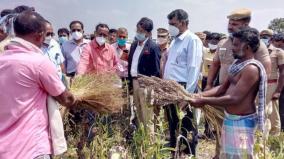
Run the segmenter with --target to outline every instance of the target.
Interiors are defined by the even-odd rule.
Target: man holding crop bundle
[[[169,33],[173,38],[169,50],[168,58],[166,62],[163,79],[173,80],[177,82],[185,88],[188,92],[193,93],[197,90],[197,86],[202,60],[202,54],[203,46],[201,40],[193,33],[188,29],[188,16],[187,12],[181,9],[173,10],[168,16],[169,26]],[[181,124],[182,129],[180,135],[184,136],[186,140],[182,139],[182,143],[186,148],[182,151],[187,154],[191,154],[195,155],[195,151],[197,144],[197,130],[195,125],[193,121],[193,111],[187,108],[186,112],[186,116],[182,119]],[[175,148],[178,141],[177,140],[177,133],[179,120],[177,112],[175,105],[169,105],[166,107],[166,111],[169,124],[170,134],[170,146]],[[189,134],[192,134],[192,141],[186,141]]]
[[[5,52],[0,57],[0,89],[0,110],[0,159],[13,159],[17,158],[26,159],[49,159],[52,153],[52,144],[50,138],[49,124],[46,101],[48,95],[52,96],[61,104],[70,107],[75,104],[75,100],[72,94],[68,92],[58,76],[57,71],[52,62],[44,56],[41,50],[39,49],[42,45],[45,38],[45,28],[46,20],[37,13],[30,11],[25,11],[17,16],[14,22],[15,38],[11,39],[11,43],[7,45]]]

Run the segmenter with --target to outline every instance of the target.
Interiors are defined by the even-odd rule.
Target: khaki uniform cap
[[[158,28],[157,30],[157,34],[161,36],[168,36],[169,34],[168,30],[164,28]]]
[[[260,35],[267,35],[272,36],[274,34],[273,30],[269,29],[264,29],[266,30],[262,30],[260,33]]]
[[[231,12],[231,14],[227,16],[228,19],[235,20],[240,20],[242,19],[251,17],[251,11],[249,9],[241,8],[243,9],[238,9]]]

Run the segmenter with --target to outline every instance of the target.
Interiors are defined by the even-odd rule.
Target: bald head
[[[15,20],[14,24],[14,28],[16,35],[24,36],[27,35],[35,33],[40,33],[45,31],[45,27],[46,21],[42,16],[35,12],[29,11],[25,11],[20,14],[19,14]]]

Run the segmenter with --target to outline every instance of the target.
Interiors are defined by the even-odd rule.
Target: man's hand
[[[189,103],[184,101],[183,101],[179,103],[178,102],[178,106],[179,106],[181,110],[185,111],[186,109],[187,108],[188,108]]]
[[[202,99],[201,97],[195,97],[197,98],[193,98],[189,99],[189,102],[191,106],[199,108],[200,107],[204,106],[205,104]]]
[[[208,85],[208,83],[204,89],[204,91],[207,91],[213,88],[213,86],[212,85]]]
[[[272,96],[272,100],[278,100],[280,96],[280,92],[274,92]]]

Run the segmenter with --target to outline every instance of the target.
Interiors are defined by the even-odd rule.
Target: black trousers
[[[193,121],[194,117],[193,113],[189,108],[186,110],[186,114],[184,118],[182,119],[181,124],[181,135],[183,135],[186,139],[188,135],[188,134],[192,134],[192,140],[187,142],[189,143],[189,145],[185,144],[187,143],[184,139],[180,140],[182,141],[181,143],[186,145],[186,148],[183,152],[187,154],[190,154],[189,147],[190,149],[192,154],[195,155],[196,153],[196,148],[198,141],[198,132],[196,124],[195,125]],[[165,109],[168,120],[168,124],[170,133],[170,145],[173,149],[174,148],[176,147],[177,139],[177,135],[176,133],[179,127],[179,119],[177,113],[176,106],[172,104],[167,106],[166,105]],[[183,85],[185,87],[184,83],[181,83],[181,85]]]
[[[279,110],[281,125],[281,131],[284,131],[284,89],[283,87],[279,100]]]

